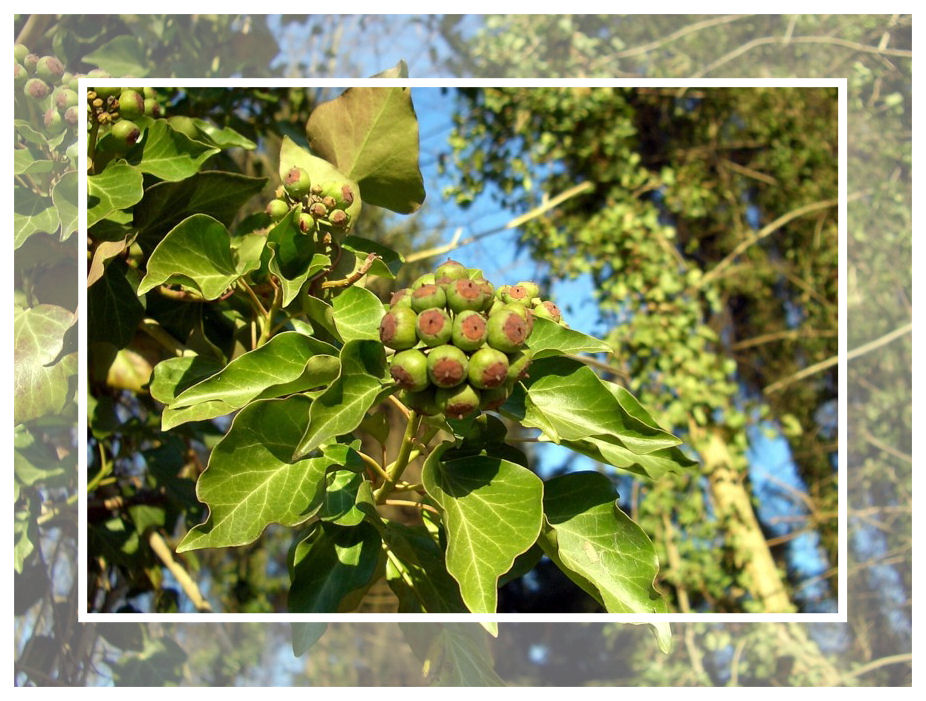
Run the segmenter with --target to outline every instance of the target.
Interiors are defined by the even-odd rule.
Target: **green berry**
[[[428,347],[440,346],[447,343],[451,339],[452,333],[452,321],[444,309],[435,307],[423,310],[417,317],[416,324],[417,337]]]
[[[142,115],[145,113],[145,100],[141,93],[135,90],[129,89],[121,92],[119,98],[119,109],[120,115],[124,118],[133,119]]]
[[[440,388],[454,387],[464,382],[467,376],[468,360],[464,352],[452,345],[441,345],[431,350],[428,356],[427,368],[429,378],[434,385]]]
[[[480,285],[486,298],[483,307],[483,311],[490,309],[495,300],[494,294],[495,290],[494,286],[488,281],[483,278],[475,278],[473,281]]]
[[[111,128],[111,134],[114,138],[116,144],[121,148],[129,148],[137,142],[141,133],[139,127],[134,123],[128,120],[120,120]]]
[[[290,210],[290,206],[285,201],[278,199],[274,199],[267,203],[265,211],[273,221],[278,221],[284,217]]]
[[[292,198],[298,200],[308,195],[311,185],[311,180],[309,174],[305,169],[296,166],[292,166],[283,179],[283,184],[286,191]]]
[[[482,286],[474,281],[467,279],[458,279],[448,286],[446,293],[447,301],[448,306],[457,314],[465,310],[471,310],[478,311],[483,309],[488,298]]]
[[[436,285],[424,285],[412,291],[411,306],[416,312],[420,313],[427,309],[444,307],[446,303],[446,297],[444,291]]]
[[[520,281],[517,286],[523,288],[527,291],[529,298],[533,299],[540,296],[540,288],[538,284],[534,282],[528,281]]]
[[[29,74],[25,67],[18,63],[14,63],[14,83],[17,87],[25,84],[29,77]]]
[[[429,386],[428,388],[421,391],[415,392],[403,391],[399,393],[399,398],[401,402],[418,413],[423,415],[432,416],[441,413],[441,409],[437,406],[435,398],[435,388]]]
[[[14,44],[14,60],[19,63],[22,63],[30,52],[26,46],[22,44]]]
[[[490,315],[487,324],[487,341],[490,346],[505,353],[513,353],[522,347],[529,333],[527,321],[515,311],[506,307]]]
[[[393,357],[390,369],[390,374],[399,387],[412,392],[420,392],[429,386],[427,367],[427,358],[420,350],[410,349],[399,352]]]
[[[30,78],[25,84],[24,89],[24,93],[26,96],[36,100],[41,100],[48,96],[50,89],[49,87],[45,82],[38,78]]]
[[[302,233],[308,233],[315,230],[316,226],[315,218],[306,212],[300,212],[297,218],[297,223]]]
[[[327,216],[328,210],[323,203],[319,202],[314,202],[309,208],[309,212],[313,217],[318,218],[323,218]]]
[[[508,371],[506,379],[508,383],[512,384],[528,376],[527,371],[531,363],[532,357],[531,351],[527,350],[522,350],[509,355],[508,358]]]
[[[44,56],[37,61],[36,68],[36,74],[41,78],[52,83],[57,82],[64,72],[64,67],[60,60],[54,56]]]
[[[71,106],[66,109],[64,115],[64,119],[68,124],[72,126],[76,126],[80,118],[80,109],[76,106]]]
[[[402,306],[411,308],[411,300],[412,290],[409,288],[404,288],[393,293],[389,302],[390,308],[394,308],[398,306]]]
[[[533,312],[537,317],[548,319],[558,323],[562,321],[562,315],[560,309],[552,302],[548,301],[544,301],[534,307]]]
[[[519,315],[524,320],[527,325],[527,334],[529,336],[533,329],[534,321],[533,322],[534,316],[532,309],[518,303],[503,304],[499,309],[504,309],[512,311]]]
[[[162,114],[160,106],[156,99],[146,98],[144,101],[144,114],[147,116],[157,118]]]
[[[471,385],[479,389],[489,389],[497,387],[505,383],[508,375],[509,366],[507,354],[487,346],[476,351],[469,360],[468,371],[468,378]]]
[[[469,277],[467,268],[460,263],[449,258],[446,262],[437,267],[434,273],[437,279],[446,278],[450,280],[464,279]]]
[[[481,397],[480,408],[484,410],[492,410],[496,409],[505,403],[510,395],[510,388],[506,385],[502,385],[497,387],[481,391]]]
[[[29,53],[23,58],[22,63],[27,70],[31,74],[35,74],[39,58],[37,55],[32,53]]]
[[[395,350],[403,350],[411,348],[417,344],[416,324],[417,316],[410,307],[397,307],[386,313],[381,321],[379,331],[381,340],[383,344]]]
[[[485,317],[479,312],[471,310],[465,310],[454,317],[451,336],[453,344],[465,351],[475,351],[485,344],[487,336],[487,325]]]
[[[502,301],[508,304],[516,303],[526,306],[530,305],[532,296],[529,289],[520,284],[512,286],[508,286],[501,296]]]
[[[329,221],[334,227],[343,229],[349,224],[350,216],[344,211],[340,209],[336,209],[329,215]]]
[[[434,273],[428,273],[421,276],[414,281],[410,286],[413,291],[425,285],[431,285],[436,284],[436,279]]]
[[[57,134],[64,130],[67,127],[61,114],[55,107],[51,107],[43,114],[43,122],[46,129],[50,134]]]
[[[142,87],[142,92],[145,99],[157,99],[157,89],[149,86]]]
[[[68,88],[58,87],[53,93],[53,103],[60,109],[66,109],[69,107],[77,105],[79,98],[78,94],[74,91]]]
[[[437,405],[448,418],[460,420],[466,418],[479,410],[481,399],[480,393],[468,384],[464,384],[458,387],[448,388],[438,388],[435,393],[435,400]]]

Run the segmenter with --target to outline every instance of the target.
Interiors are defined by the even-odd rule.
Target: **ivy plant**
[[[402,214],[415,213],[426,197],[418,160],[418,126],[409,87],[355,87],[313,109],[304,136],[283,136],[273,156],[277,173],[268,180],[215,168],[224,153],[257,146],[239,133],[199,120],[163,115],[157,91],[104,87],[89,91],[88,251],[88,330],[91,354],[90,434],[99,456],[91,459],[91,489],[105,483],[122,448],[106,439],[107,391],[137,392],[139,419],[160,429],[139,447],[150,461],[140,484],[166,489],[187,519],[174,555],[183,560],[216,548],[242,548],[254,543],[271,524],[290,529],[288,611],[304,614],[355,611],[372,586],[384,582],[395,595],[400,613],[496,613],[500,586],[546,557],[609,613],[661,613],[667,602],[653,584],[659,569],[654,545],[639,526],[618,507],[613,483],[604,472],[578,471],[542,479],[517,440],[527,432],[616,468],[654,479],[691,466],[674,437],[623,387],[602,379],[589,367],[590,354],[611,353],[609,344],[575,330],[533,281],[489,281],[482,272],[448,259],[384,302],[370,290],[370,280],[395,280],[403,255],[357,234],[366,212],[378,207]],[[117,519],[94,527],[97,541],[118,557],[131,550],[133,537]],[[191,442],[210,453],[204,469],[191,473],[166,453]],[[165,527],[172,523],[162,510],[132,513],[132,522]],[[263,211],[253,212],[252,198],[269,190]]]

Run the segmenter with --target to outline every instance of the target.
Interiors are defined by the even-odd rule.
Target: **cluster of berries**
[[[390,362],[390,374],[402,390],[401,399],[406,405],[425,415],[443,414],[452,419],[466,418],[480,410],[496,409],[506,401],[516,382],[525,377],[532,358],[526,343],[533,329],[535,315],[561,322],[561,315],[555,304],[539,299],[539,287],[532,281],[496,288],[477,270],[468,269],[456,261],[448,260],[432,273],[421,276],[410,287],[394,293],[379,330],[382,343],[396,351]]]
[[[346,233],[350,227],[350,216],[346,210],[354,203],[354,192],[348,184],[331,181],[313,185],[309,174],[305,169],[293,166],[287,173],[283,180],[283,185],[276,190],[276,198],[267,203],[266,212],[274,222],[281,220],[292,209],[297,209],[297,222],[303,233],[328,230]]]
[[[88,128],[109,126],[114,146],[121,149],[129,148],[136,143],[140,135],[140,130],[136,123],[131,120],[144,115],[156,118],[161,116],[161,109],[153,88],[136,89],[107,86],[89,90],[87,96],[88,104],[87,108]],[[95,77],[105,77],[104,73]]]

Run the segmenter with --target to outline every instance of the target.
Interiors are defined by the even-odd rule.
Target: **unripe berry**
[[[505,353],[513,353],[522,347],[529,333],[527,321],[515,311],[506,307],[490,315],[487,323],[488,333],[487,339],[490,346]]]
[[[469,360],[468,371],[468,378],[471,385],[479,389],[491,389],[504,384],[507,378],[509,368],[508,357],[502,352],[487,346],[476,351]]]
[[[339,202],[339,207],[346,208],[353,204],[354,200],[354,194],[352,189],[349,185],[345,184],[341,186],[341,196]]]
[[[44,56],[36,63],[36,73],[40,78],[53,83],[57,81],[64,73],[64,67],[60,60],[54,56]]]
[[[25,67],[18,63],[14,63],[14,83],[17,87],[25,84],[29,77],[29,74]]]
[[[487,336],[487,328],[486,319],[478,311],[466,310],[455,316],[452,327],[452,341],[454,345],[465,351],[472,351],[476,350],[485,344]]]
[[[157,99],[157,92],[156,88],[148,86],[142,87],[142,92],[145,99]]]
[[[53,94],[53,103],[60,109],[66,109],[72,106],[77,105],[79,98],[78,94],[74,91],[68,88],[57,88]]]
[[[420,350],[410,349],[399,352],[393,357],[390,369],[390,374],[399,387],[412,392],[420,392],[429,386],[427,367],[427,358]]]
[[[475,278],[473,281],[480,285],[485,296],[485,302],[483,306],[483,311],[487,311],[491,307],[495,300],[494,294],[495,290],[494,286],[488,281],[482,278]]]
[[[284,217],[289,211],[290,207],[285,201],[278,199],[274,199],[267,203],[265,210],[270,217],[272,221],[278,221]]]
[[[139,127],[134,123],[128,120],[120,120],[111,128],[111,134],[114,138],[117,145],[122,148],[129,148],[137,143],[141,133]]]
[[[50,89],[48,85],[45,82],[38,78],[31,78],[25,83],[24,90],[25,95],[36,100],[41,100],[48,96]]]
[[[26,56],[30,53],[28,49],[25,45],[18,43],[14,45],[14,60],[19,63],[21,63],[25,60]]]
[[[502,301],[509,304],[516,303],[526,306],[530,305],[531,298],[536,295],[531,295],[529,289],[520,284],[512,286],[508,286],[501,296]]]
[[[509,304],[505,304],[495,310],[506,309],[514,312],[524,320],[527,325],[527,333],[528,337],[533,330],[534,320],[533,310],[519,303],[511,303]]]
[[[314,202],[309,208],[309,212],[313,217],[320,218],[324,218],[328,213],[328,211],[324,204],[320,202]]]
[[[35,74],[39,58],[36,54],[30,53],[24,57],[22,62],[24,66],[30,74]]]
[[[452,321],[444,309],[435,307],[423,310],[417,317],[416,324],[417,337],[428,347],[440,346],[447,343],[451,339],[452,331]]]
[[[350,216],[344,211],[340,209],[337,209],[330,214],[329,221],[335,228],[344,228],[349,224]]]
[[[422,286],[427,285],[431,285],[436,284],[436,279],[434,273],[428,273],[421,276],[414,281],[410,286],[412,290],[415,290]]]
[[[531,363],[532,357],[531,351],[527,350],[523,350],[514,353],[508,356],[508,371],[506,380],[508,384],[512,384],[528,376],[527,371]]]
[[[544,301],[534,307],[533,312],[537,317],[548,319],[558,323],[562,321],[562,315],[560,309],[552,301]]]
[[[540,288],[538,284],[534,282],[530,281],[520,281],[517,286],[524,288],[527,291],[529,298],[533,299],[540,295]]]
[[[454,387],[464,382],[467,376],[468,360],[464,352],[455,346],[447,345],[442,345],[430,350],[427,366],[429,379],[435,386],[443,388]]]
[[[487,296],[482,286],[474,281],[467,279],[458,279],[448,286],[446,293],[447,301],[448,306],[457,314],[465,310],[471,310],[478,311],[483,309],[487,300]]]
[[[121,92],[119,96],[119,109],[120,115],[124,118],[133,119],[142,115],[145,113],[145,101],[140,92],[130,89]]]
[[[381,321],[379,331],[381,340],[383,344],[395,350],[404,350],[412,347],[417,344],[416,324],[417,316],[410,307],[397,307],[386,313]]]
[[[66,126],[61,114],[55,107],[51,107],[45,111],[43,118],[43,122],[46,129],[50,134],[57,134],[64,130]]]
[[[466,418],[479,410],[481,399],[480,393],[468,384],[464,384],[458,387],[450,388],[438,388],[435,393],[435,400],[438,406],[448,418],[460,420]]]
[[[468,273],[467,268],[460,263],[449,258],[446,262],[437,267],[434,273],[437,279],[446,278],[453,280],[468,278]]]
[[[510,395],[510,388],[506,385],[480,391],[481,397],[480,408],[484,410],[494,410],[503,405]]]
[[[161,116],[161,109],[159,104],[156,99],[146,98],[144,101],[144,115],[156,118]]]
[[[78,106],[71,106],[67,108],[64,114],[64,119],[69,125],[73,126],[77,125],[80,118],[80,112]]]
[[[418,413],[423,415],[432,416],[441,413],[440,409],[437,405],[435,399],[435,388],[430,387],[418,392],[401,391],[398,396],[401,402]]]
[[[300,212],[297,219],[298,224],[301,231],[306,234],[315,230],[316,226],[316,221],[311,215],[305,212]]]
[[[433,308],[444,307],[446,303],[446,297],[444,291],[436,285],[423,285],[412,292],[411,305],[414,310],[420,314],[424,310]]]
[[[283,182],[284,187],[289,195],[294,199],[298,200],[304,197],[308,194],[311,187],[311,180],[309,174],[305,169],[295,166],[293,166],[284,177]]]
[[[390,308],[394,308],[398,306],[411,307],[411,300],[412,290],[409,288],[404,288],[393,293],[390,299]]]

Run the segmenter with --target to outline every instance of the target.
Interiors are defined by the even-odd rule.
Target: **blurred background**
[[[391,246],[408,257],[400,285],[450,256],[502,283],[533,278],[545,286],[572,326],[612,342],[617,353],[599,359],[602,375],[628,386],[685,443],[702,465],[698,473],[651,482],[613,474],[621,504],[655,542],[661,566],[659,585],[678,612],[836,612],[839,568],[848,572],[849,624],[676,624],[674,652],[661,656],[645,627],[610,624],[511,624],[493,641],[476,625],[333,624],[327,627],[256,624],[77,624],[76,458],[84,432],[74,433],[74,403],[18,424],[16,448],[16,683],[21,684],[417,684],[796,685],[909,684],[911,663],[911,450],[910,17],[895,16],[130,16],[18,16],[15,39],[39,55],[55,53],[72,72],[98,68],[133,77],[361,77],[407,61],[410,77],[846,77],[849,85],[848,410],[848,562],[840,562],[837,526],[837,94],[835,88],[414,89],[427,201],[411,218],[365,210],[357,232]],[[168,90],[168,113],[202,117],[240,131],[260,144],[231,165],[251,175],[273,174],[281,136],[303,139],[307,113],[340,90],[204,90]],[[285,529],[270,529],[252,546],[183,558],[215,611],[283,611],[287,587]],[[16,245],[17,305],[53,304],[75,311],[77,237],[38,229]],[[144,543],[130,558],[93,563],[117,592],[98,611],[176,612],[196,609]],[[499,611],[591,611],[594,603],[544,563],[502,590]],[[604,468],[553,446],[535,445],[534,466],[545,477],[566,470]],[[514,229],[508,222],[565,193],[558,206]],[[390,610],[388,592],[372,592],[367,610]],[[183,535],[183,518],[160,528],[169,544]],[[133,527],[135,516],[109,512]]]

